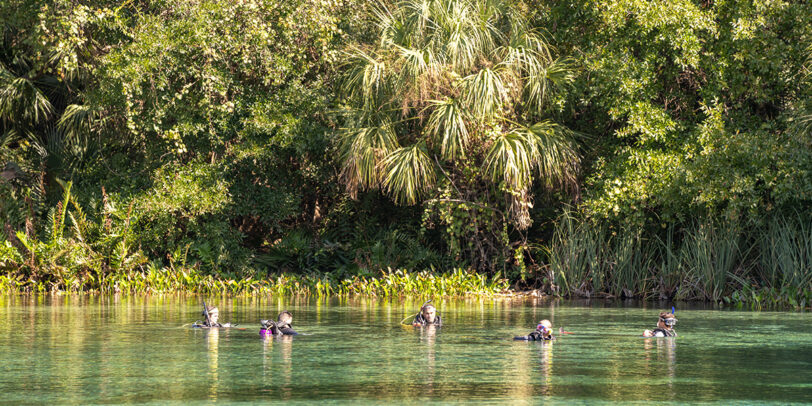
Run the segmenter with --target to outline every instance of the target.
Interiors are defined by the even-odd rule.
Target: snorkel
[[[270,320],[260,320],[262,327],[260,331],[260,336],[273,336],[277,334],[281,334],[281,332],[277,325],[276,321]],[[276,330],[276,333],[273,331]]]
[[[421,305],[420,309],[416,314],[412,316],[408,316],[401,320],[400,324],[402,324],[411,317],[412,319],[412,323],[414,323],[414,322],[418,316],[422,313],[424,309],[428,304],[432,302],[432,299],[429,299]]]
[[[210,315],[208,311],[208,307],[204,299],[203,304],[203,313],[205,317],[207,326],[211,326]]]
[[[663,324],[661,328],[665,328],[669,330],[673,329],[673,327],[678,321],[675,316],[675,308],[673,305],[671,309],[673,311],[669,314],[664,312],[660,313],[659,322]],[[660,327],[659,324],[658,322],[658,327]]]

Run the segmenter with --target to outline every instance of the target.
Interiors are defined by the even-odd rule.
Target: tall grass
[[[593,291],[603,291],[603,277],[607,271],[601,267],[603,264],[604,232],[600,226],[592,227],[587,223],[578,221],[567,213],[562,217],[554,234],[549,251],[548,279],[552,282],[553,293],[568,296],[591,296]]]
[[[647,292],[650,282],[648,272],[650,257],[644,249],[641,230],[629,229],[613,231],[602,225],[598,225],[587,222],[580,222],[567,213],[562,218],[553,237],[549,250],[549,280],[554,281],[554,291],[569,296],[604,296],[633,297]]]
[[[613,231],[607,226],[579,220],[569,213],[560,218],[548,250],[548,277],[551,282],[550,291],[565,296],[596,296],[702,300],[743,304],[809,307],[812,297],[812,228],[808,219],[801,215],[775,217],[761,225],[744,226],[740,224],[716,219],[707,219],[682,226],[672,225],[664,229],[652,230],[628,226]]]
[[[808,219],[798,216],[779,218],[769,224],[758,239],[758,276],[764,287],[772,291],[776,291],[792,305],[797,306],[806,306],[812,303],[812,227]]]
[[[734,275],[734,267],[740,264],[739,257],[739,247],[740,233],[736,227],[727,223],[718,224],[714,221],[699,223],[684,236],[681,254],[683,265],[688,283],[701,298],[713,301],[719,301],[725,293],[729,275]]]

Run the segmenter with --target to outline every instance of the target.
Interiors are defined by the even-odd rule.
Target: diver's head
[[[290,324],[292,323],[292,314],[288,311],[287,310],[282,312],[278,315],[277,321],[278,319],[277,323],[281,325]]]
[[[429,304],[424,306],[421,310],[423,318],[426,322],[430,324],[435,322],[436,320],[436,308],[432,305]]]
[[[550,336],[552,333],[552,324],[549,320],[545,319],[541,320],[537,326],[537,330],[543,332],[541,333],[545,336]]]
[[[661,312],[659,318],[657,325],[661,328],[670,330],[674,327],[677,321],[673,313]]]
[[[217,307],[213,306],[209,306],[206,310],[207,310],[209,319],[208,319],[210,323],[218,323],[219,317],[219,311]],[[206,312],[201,313],[204,317],[206,316]]]

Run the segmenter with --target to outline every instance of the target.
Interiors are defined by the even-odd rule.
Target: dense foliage
[[[574,185],[579,159],[574,140],[566,129],[548,120],[550,106],[557,98],[556,91],[573,81],[567,62],[554,58],[545,39],[506,3],[493,1],[440,0],[436,1],[403,1],[391,6],[382,5],[374,10],[378,32],[374,42],[354,45],[343,68],[341,92],[348,111],[340,136],[342,180],[351,196],[365,189],[381,189],[400,204],[426,203],[426,221],[445,228],[449,251],[477,268],[493,270],[504,261],[509,243],[505,228],[523,231],[533,223],[529,212],[534,203],[529,189],[536,183],[544,186]]]
[[[571,127],[598,136],[585,182],[584,211],[597,218],[669,223],[707,215],[723,215],[730,218],[756,220],[773,211],[808,207],[812,194],[812,137],[807,126],[797,124],[810,114],[810,43],[812,39],[812,7],[806,2],[768,1],[725,1],[697,2],[686,0],[667,2],[630,0],[551,3],[539,20],[548,27],[555,27],[554,34],[563,50],[578,55],[583,70],[569,99]]]
[[[331,275],[338,279],[380,276],[383,269],[463,269],[503,276],[559,294],[750,300],[767,291],[794,303],[808,302],[812,284],[808,228],[812,195],[812,4],[792,1],[684,0],[518,1],[420,0],[369,2],[354,0],[141,1],[137,2],[10,0],[0,3],[0,270],[16,284],[68,289],[179,268],[220,280],[260,280],[268,274]]]

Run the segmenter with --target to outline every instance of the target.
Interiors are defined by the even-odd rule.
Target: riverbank
[[[314,295],[319,296],[342,295],[362,295],[386,297],[395,296],[492,296],[509,290],[508,280],[500,278],[489,278],[482,274],[470,273],[460,268],[442,274],[429,271],[411,272],[404,270],[385,270],[378,277],[354,275],[350,277],[340,278],[330,273],[319,275],[297,275],[287,274],[265,277],[248,277],[237,279],[229,279],[203,274],[194,269],[154,268],[150,267],[142,272],[132,272],[124,274],[95,275],[87,274],[64,279],[52,276],[46,280],[38,280],[30,277],[26,279],[20,275],[0,275],[0,291],[11,292],[42,292],[175,293],[232,294]]]
[[[555,294],[546,289],[530,289],[512,286],[508,280],[503,278],[492,278],[459,268],[447,273],[438,273],[431,271],[410,272],[406,270],[384,270],[379,277],[357,275],[341,278],[331,273],[319,275],[300,275],[286,274],[264,277],[249,277],[241,279],[228,279],[202,274],[195,269],[149,268],[143,272],[81,277],[62,280],[51,278],[46,281],[14,275],[0,275],[0,293],[113,293],[136,294],[203,294],[237,296],[251,295],[298,296],[362,296],[388,298],[395,297],[492,297],[507,299],[552,298],[611,299],[629,299],[604,293],[588,295],[583,292],[579,294]],[[779,291],[764,287],[759,289],[747,286],[718,301],[697,299],[681,301],[700,303],[712,303],[739,308],[760,309],[791,309],[798,310],[811,309],[808,302],[791,301]],[[648,295],[636,299],[668,301],[672,300]]]

